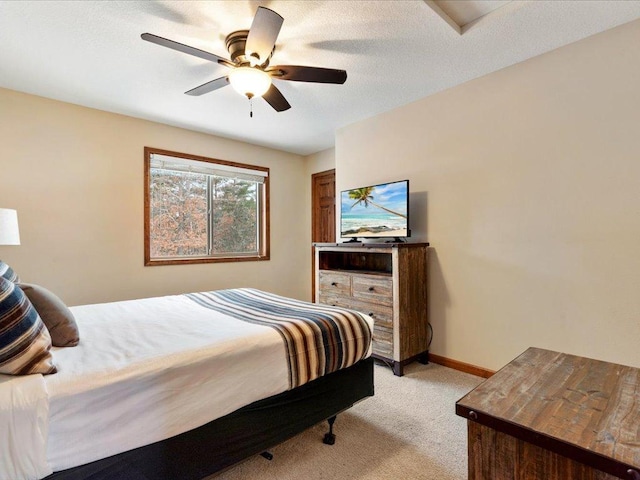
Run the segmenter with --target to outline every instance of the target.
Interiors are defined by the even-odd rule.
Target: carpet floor
[[[387,366],[375,365],[375,396],[362,401],[337,417],[334,429],[337,444],[330,446],[321,443],[327,428],[326,422],[316,426],[272,449],[273,460],[269,461],[260,456],[254,457],[208,479],[215,480],[335,480],[463,480],[467,478],[466,421],[455,415],[455,402],[480,383],[484,379],[435,364],[424,365],[414,363],[407,366],[403,377],[395,377]]]

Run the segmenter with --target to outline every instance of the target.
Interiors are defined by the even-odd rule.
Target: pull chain
[[[247,99],[248,97],[250,108],[250,118],[254,117],[253,116],[252,101],[253,95],[254,97],[253,93],[249,92],[247,93],[246,94]]]

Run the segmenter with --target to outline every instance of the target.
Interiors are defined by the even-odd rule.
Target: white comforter
[[[288,372],[284,345],[277,331],[271,328],[238,321],[199,305],[182,295],[73,307],[82,340],[78,347],[54,349],[54,360],[59,373],[43,377],[39,375],[7,380],[0,374],[1,430],[9,432],[9,439],[3,438],[0,447],[0,479],[38,479],[54,471],[73,467],[167,438],[200,426],[252,402],[285,391],[288,387]]]
[[[5,375],[0,375],[0,479],[25,480],[44,477],[52,472],[46,461],[46,446],[48,419],[48,399],[42,375],[30,375],[22,377],[13,377]]]

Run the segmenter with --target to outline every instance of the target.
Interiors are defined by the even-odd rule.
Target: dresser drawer
[[[373,319],[376,326],[383,326],[389,328],[393,328],[393,308],[370,302],[359,301],[347,296],[330,294],[326,294],[321,291],[318,299],[318,303],[345,308],[357,311],[370,316]]]
[[[357,299],[374,302],[391,307],[393,306],[393,283],[390,277],[371,275],[352,275],[352,287],[353,297]]]
[[[321,293],[329,295],[340,295],[351,296],[351,276],[347,274],[325,271],[320,270],[319,273],[319,286]]]
[[[389,358],[393,358],[393,334],[391,329],[384,327],[379,326],[375,325],[373,332],[373,353],[381,356]]]
[[[371,317],[376,325],[384,326],[390,328],[393,326],[393,311],[392,307],[372,302],[363,301],[355,299],[351,299],[349,308],[363,313]]]
[[[341,296],[342,295],[326,294],[321,292],[319,296],[318,303],[345,308],[353,309],[352,305],[353,301],[352,301],[351,297]]]

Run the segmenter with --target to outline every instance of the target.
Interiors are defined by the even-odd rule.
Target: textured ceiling
[[[234,0],[230,1],[166,2],[132,1],[0,1],[0,87],[227,137],[305,155],[331,147],[337,129],[616,26],[640,18],[640,1],[510,1],[465,26],[460,35],[425,1],[357,1]],[[198,97],[185,96],[183,92],[229,72],[225,67],[140,40],[140,33],[148,32],[228,57],[223,38],[232,31],[249,28],[256,9],[260,4],[276,11],[285,18],[271,63],[318,66],[345,69],[349,76],[344,86],[280,81],[275,82],[293,108],[278,114],[261,99],[254,100],[254,117],[249,119],[249,102],[229,87]]]

